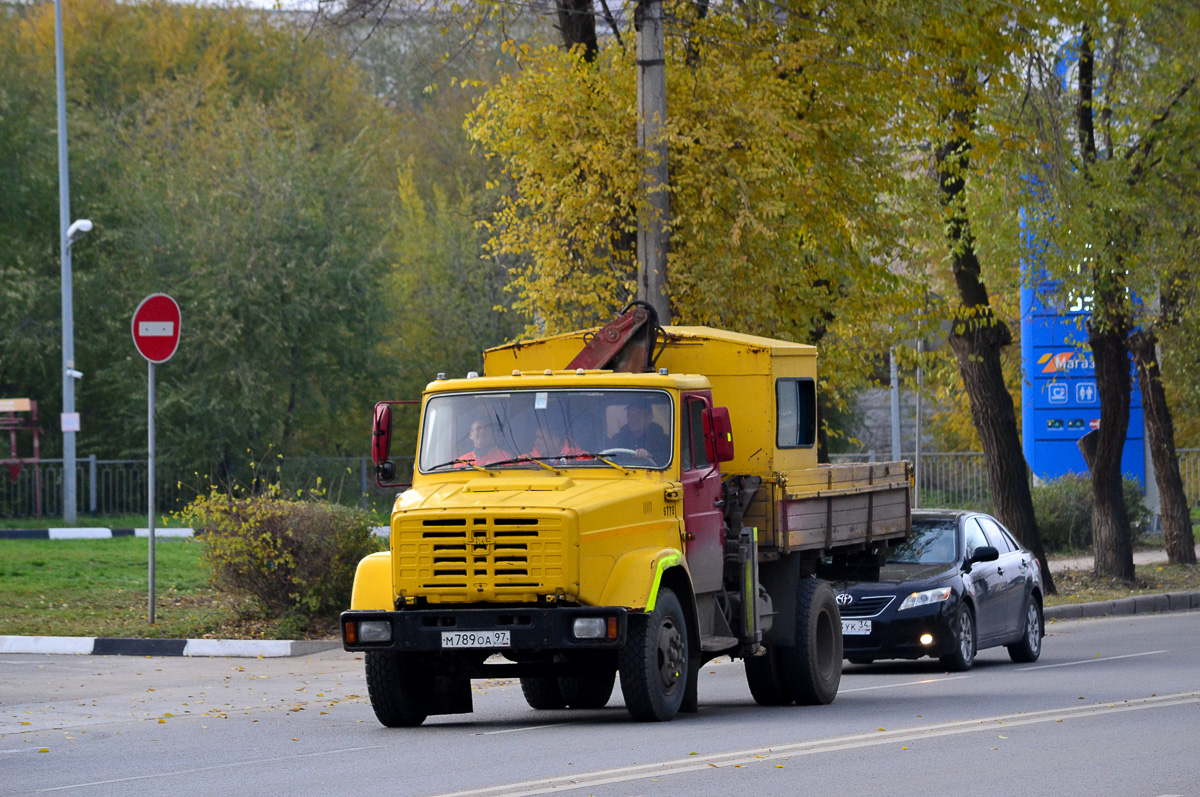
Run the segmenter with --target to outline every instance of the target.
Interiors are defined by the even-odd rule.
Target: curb
[[[19,529],[0,530],[0,539],[39,539],[62,540],[85,539],[108,539],[122,537],[130,537],[149,538],[149,528],[68,527],[61,528]],[[194,536],[194,530],[190,528],[167,527],[155,528],[155,538],[190,538]]]
[[[216,639],[162,639],[17,636],[0,636],[0,654],[114,655],[257,658],[274,658],[303,656],[341,647],[341,641],[323,640],[238,640]]]
[[[1200,609],[1200,592],[1171,592],[1133,596],[1109,601],[1075,604],[1067,604],[1046,608],[1043,615],[1046,620],[1057,619],[1076,619],[1125,615],[1138,615],[1193,610]]]
[[[0,540],[9,539],[42,539],[61,540],[84,539],[107,539],[123,537],[149,538],[149,528],[69,527],[61,528],[15,529],[0,529]],[[155,528],[155,538],[191,538],[196,536],[194,528],[163,527]],[[375,537],[388,537],[391,529],[385,525],[371,528]]]

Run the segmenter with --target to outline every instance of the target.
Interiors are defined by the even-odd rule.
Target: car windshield
[[[421,473],[444,472],[459,469],[526,469],[594,467],[610,469],[614,466],[662,469],[669,465],[672,457],[674,421],[670,394],[659,390],[577,390],[559,389],[445,393],[428,399],[424,410],[418,466]]]
[[[956,560],[956,538],[957,522],[953,519],[937,520],[913,520],[911,538],[888,554],[888,563],[916,564],[930,564],[951,563]]]

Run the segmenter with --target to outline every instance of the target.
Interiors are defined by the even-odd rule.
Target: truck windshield
[[[668,467],[672,459],[674,418],[670,394],[657,390],[559,390],[522,390],[442,394],[432,397],[425,406],[418,464],[421,473],[444,472],[456,469],[542,469],[539,462],[555,467],[588,467],[611,468],[610,462],[627,467],[662,469]]]

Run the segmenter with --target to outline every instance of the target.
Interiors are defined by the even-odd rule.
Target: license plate
[[[490,631],[442,631],[442,648],[497,648],[510,646],[510,632],[505,630],[494,630]]]
[[[843,635],[870,635],[872,628],[872,621],[868,620],[842,620],[842,629]]]

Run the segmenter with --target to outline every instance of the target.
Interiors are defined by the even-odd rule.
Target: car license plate
[[[872,621],[868,620],[842,620],[842,631],[844,635],[870,635],[872,628]]]
[[[494,648],[510,646],[510,631],[492,630],[490,631],[442,631],[442,648]]]

